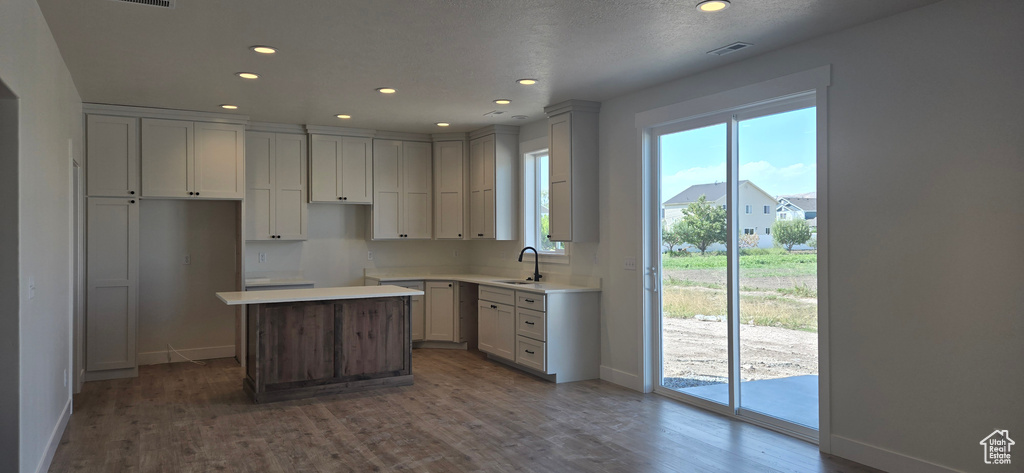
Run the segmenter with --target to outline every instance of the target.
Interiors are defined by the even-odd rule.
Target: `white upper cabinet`
[[[546,107],[545,111],[549,117],[549,181],[550,241],[587,242],[597,241],[599,232],[598,199],[598,119],[599,103],[575,100]]]
[[[373,188],[372,139],[364,137],[340,136],[310,134],[311,157],[310,202],[361,204],[371,204],[373,200]]]
[[[244,127],[240,125],[142,118],[141,123],[141,139],[142,195],[146,197],[217,199],[240,199],[244,197]]]
[[[516,187],[517,177],[516,166],[518,150],[518,127],[508,126],[491,126],[471,133],[470,152],[470,237],[476,239],[516,240],[517,201],[518,191]]]
[[[434,143],[434,178],[435,194],[434,199],[435,239],[463,239],[464,231],[464,208],[465,196],[464,189],[465,177],[464,173],[465,141],[443,141]]]
[[[307,224],[306,189],[306,139],[304,135],[251,132],[246,133],[246,240],[305,240]]]
[[[125,197],[139,195],[139,161],[138,138],[138,118],[96,115],[89,114],[87,118],[87,191],[89,196]]]
[[[432,166],[431,147],[430,143],[393,140],[374,140],[373,149],[373,185],[374,193],[372,213],[371,238],[376,240],[387,239],[430,239],[432,232]]]

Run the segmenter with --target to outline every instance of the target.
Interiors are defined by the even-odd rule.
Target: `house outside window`
[[[745,228],[744,231],[744,235],[751,235],[755,234],[755,229],[751,228]]]
[[[770,213],[770,206],[766,205],[763,207],[763,211],[766,215]]]
[[[771,233],[771,228],[769,227],[767,228],[765,228],[765,235],[770,235]]]
[[[746,205],[745,208],[745,213],[748,214],[752,214],[752,206],[750,205]]]

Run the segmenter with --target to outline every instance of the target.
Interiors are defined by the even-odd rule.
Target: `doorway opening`
[[[817,90],[827,85],[829,69],[822,68],[785,87],[788,77],[731,91],[638,114],[637,120],[644,146],[646,201],[646,268],[645,317],[648,322],[646,387],[654,392],[817,443],[829,429],[827,347],[827,306],[826,253],[819,260],[819,227],[826,251],[824,204],[818,208],[819,194],[824,194],[824,97]]]

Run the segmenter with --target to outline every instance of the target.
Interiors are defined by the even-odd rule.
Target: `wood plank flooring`
[[[491,361],[476,351],[417,349],[412,356],[415,385],[255,406],[244,396],[241,385],[242,370],[232,359],[212,360],[205,366],[181,363],[140,367],[139,378],[86,383],[81,394],[75,396],[74,413],[57,451],[49,472],[351,472],[384,471],[461,472],[465,471],[574,472],[815,472],[851,473],[877,471],[845,460],[820,454],[814,445],[682,404],[657,395],[644,395],[600,380],[555,385]]]

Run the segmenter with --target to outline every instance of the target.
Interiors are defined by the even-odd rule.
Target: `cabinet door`
[[[195,196],[205,199],[242,199],[244,195],[244,137],[245,131],[243,126],[229,124],[196,122],[194,126],[195,140],[194,188]]]
[[[335,377],[359,380],[382,375],[410,374],[410,342],[408,337],[409,329],[404,316],[406,305],[404,297],[393,298],[355,299],[334,302],[336,308],[335,315],[339,342],[336,346],[335,357],[338,361],[336,368]]]
[[[138,182],[139,162],[137,130],[138,119],[134,118],[88,115],[87,120],[87,190],[89,196],[100,196],[119,197],[136,196],[139,190]]]
[[[484,142],[483,138],[479,138],[472,141],[470,145],[470,234],[472,238],[481,238],[485,237],[485,222],[486,216],[485,212],[484,191],[485,184],[484,171],[484,160],[485,156],[484,149]]]
[[[192,189],[192,178],[194,162],[193,123],[188,121],[147,119],[141,119],[141,154],[142,196],[150,197],[188,198]]]
[[[516,333],[514,307],[506,305],[499,305],[496,314],[496,322],[495,355],[511,360],[515,360],[515,345]]]
[[[456,311],[455,290],[453,282],[427,282],[426,287],[426,340],[437,341],[456,341]]]
[[[497,311],[498,305],[488,301],[480,300],[477,305],[478,323],[478,350],[492,354],[496,354],[498,342],[498,318]]]
[[[122,198],[89,198],[88,203],[86,264],[87,262],[86,366],[89,371],[130,368],[136,367],[136,337],[139,235],[138,230],[138,204],[136,199]]]
[[[464,222],[463,213],[464,201],[463,142],[459,141],[435,143],[434,148],[435,216],[435,238],[440,239],[462,239]]]
[[[248,132],[246,136],[246,240],[269,240],[275,234],[274,213],[275,209],[273,192],[274,186],[274,155],[276,150],[275,135],[270,133]]]
[[[571,122],[571,112],[552,117],[549,122],[549,137],[550,141],[549,154],[549,225],[551,241],[572,241],[572,185],[571,181],[572,167]]]
[[[341,164],[342,148],[341,137],[318,135],[310,135],[310,202],[341,202],[342,168]]]
[[[402,225],[400,229],[407,239],[430,239],[432,235],[432,170],[431,147],[430,143],[412,142],[403,142],[403,156],[401,164],[402,174],[402,203],[401,207]]]
[[[306,171],[306,137],[302,135],[276,134],[274,160],[274,212],[275,230],[279,240],[305,240],[307,236]]]
[[[373,239],[400,239],[401,223],[402,178],[401,169],[402,142],[389,140],[375,140],[373,150],[373,163],[374,195],[372,211],[373,219]]]
[[[372,140],[368,138],[343,137],[341,141],[341,175],[338,180],[341,184],[341,195],[343,203],[356,203],[369,204],[373,202],[373,185]]]
[[[413,341],[421,341],[425,339],[425,304],[423,294],[416,296],[411,296],[410,319],[411,332]],[[399,281],[397,282],[385,282],[380,285],[393,285],[410,289],[424,291],[425,287],[423,281]]]

